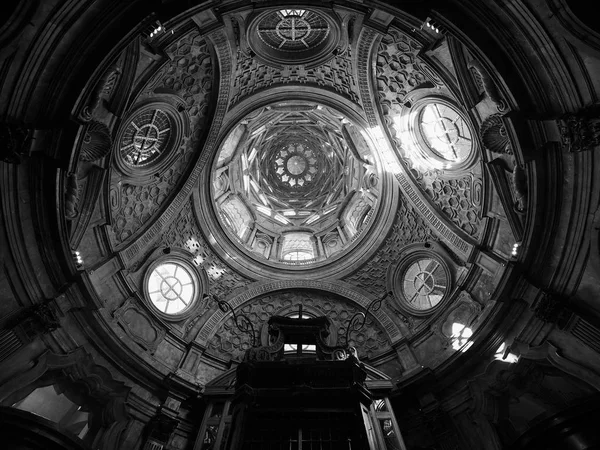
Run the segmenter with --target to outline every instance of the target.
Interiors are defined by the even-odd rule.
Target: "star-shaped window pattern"
[[[313,181],[319,170],[318,162],[314,152],[302,143],[291,143],[286,147],[278,152],[274,164],[277,176],[281,182],[288,185],[292,188],[299,188],[307,186]]]

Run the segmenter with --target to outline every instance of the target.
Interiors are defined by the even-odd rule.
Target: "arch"
[[[342,296],[352,304],[364,311],[375,298],[358,292],[355,287],[351,287],[345,283],[339,282],[308,280],[284,280],[268,283],[256,283],[249,286],[243,291],[229,296],[225,299],[235,311],[258,297],[286,290],[299,289],[321,291]],[[205,324],[199,331],[195,339],[198,344],[205,346],[212,337],[230,316],[219,309],[206,320]],[[394,319],[381,308],[373,313],[373,317],[392,345],[402,338],[401,332]]]
[[[123,383],[113,379],[109,370],[102,366],[95,364],[91,355],[84,348],[80,347],[67,355],[60,355],[47,351],[40,356],[34,366],[18,376],[14,377],[0,387],[0,405],[9,406],[24,398],[37,388],[52,384],[51,375],[55,375],[57,379],[82,388],[87,396],[94,400],[100,407],[92,416],[95,439],[99,449],[105,450],[117,448],[120,436],[127,424],[129,414],[126,401],[130,388]]]

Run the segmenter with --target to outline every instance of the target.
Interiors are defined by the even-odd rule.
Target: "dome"
[[[212,194],[213,205],[222,228],[232,242],[251,258],[274,266],[304,268],[340,257],[350,248],[355,247],[369,232],[371,217],[377,213],[382,185],[379,158],[365,130],[353,123],[340,112],[323,104],[300,101],[276,102],[260,108],[243,117],[223,141],[212,168]]]
[[[234,402],[235,372],[247,358],[269,358],[276,330],[268,323],[273,316],[319,324],[319,344],[291,340],[287,351],[297,359],[287,369],[304,373],[285,393],[303,403],[305,389],[319,391],[309,372],[333,378],[310,361],[326,345],[344,347],[335,358],[367,368],[364,400],[354,416],[361,430],[368,414],[373,448],[550,448],[595,440],[600,382],[599,181],[600,116],[598,76],[600,40],[592,9],[566,0],[392,1],[191,1],[12,0],[0,23],[1,186],[0,252],[3,264],[0,303],[0,415],[11,440],[62,437],[66,448],[142,449],[228,448],[228,433],[241,431]],[[337,405],[327,404],[322,425],[355,423],[339,417]],[[295,427],[273,387],[272,413]],[[299,449],[309,445],[307,433],[296,427],[290,435]],[[323,404],[348,395],[316,392]],[[311,445],[332,446],[320,435]]]

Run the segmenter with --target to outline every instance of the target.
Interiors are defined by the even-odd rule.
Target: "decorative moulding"
[[[124,304],[113,313],[113,317],[122,328],[128,336],[143,348],[153,354],[166,334],[166,330],[156,325],[152,319],[138,306],[133,298],[128,298]]]

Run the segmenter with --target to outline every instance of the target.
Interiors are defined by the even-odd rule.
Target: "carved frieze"
[[[121,68],[115,65],[113,65],[106,71],[95,87],[87,103],[83,108],[80,114],[80,119],[87,122],[94,118],[97,110],[103,101],[109,98],[114,88],[121,73]]]
[[[86,125],[81,146],[79,157],[81,161],[96,161],[107,155],[111,151],[112,141],[110,131],[106,125],[100,122],[92,121]]]

